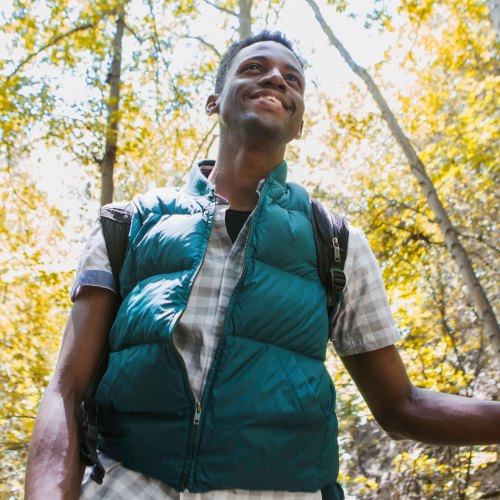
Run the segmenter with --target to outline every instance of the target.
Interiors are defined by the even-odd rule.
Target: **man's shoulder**
[[[142,193],[136,195],[132,200],[134,204],[138,204],[144,206],[155,206],[160,203],[177,197],[184,192],[178,187],[170,186],[159,187],[150,189]]]
[[[165,187],[153,188],[143,193],[135,195],[131,201],[133,213],[138,215],[140,219],[144,220],[150,213],[162,214],[171,211],[172,207],[180,202],[184,199],[188,200],[189,196],[182,188],[173,186],[163,186]]]
[[[366,236],[364,231],[358,226],[352,224],[347,221],[350,236],[358,240],[365,240],[366,242]]]
[[[372,254],[371,246],[368,240],[364,231],[358,226],[348,223],[349,235],[349,239],[348,256],[351,260],[354,259],[366,256],[368,254]]]

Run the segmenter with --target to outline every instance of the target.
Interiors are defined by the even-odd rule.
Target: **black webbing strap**
[[[98,457],[97,451],[98,439],[98,408],[95,402],[95,395],[99,384],[107,368],[109,356],[109,342],[107,344],[81,406],[82,422],[84,434],[80,450],[84,463],[92,468],[91,479],[101,485],[105,471]],[[128,238],[132,216],[132,206],[130,202],[116,203],[103,206],[100,210],[100,220],[113,275],[115,279],[117,292],[119,297],[119,275],[123,264],[128,243]]]
[[[347,253],[349,234],[348,225],[344,218],[332,213],[325,208],[323,204],[314,199],[311,199],[313,226],[318,262],[318,270],[320,278],[326,288],[328,297],[328,312],[331,324],[332,326],[337,311],[342,299],[346,282],[346,278],[343,270]]]
[[[323,487],[321,491],[322,495],[322,500],[344,500],[345,496],[342,488],[339,483],[331,483]]]
[[[330,212],[317,200],[311,199],[313,227],[318,264],[318,274],[327,291],[328,299],[328,312],[331,328],[334,322],[338,308],[341,303],[346,282],[346,278],[343,270],[347,253],[349,234],[348,226],[344,218]],[[324,486],[321,490],[323,500],[340,500],[344,498],[343,490],[338,483],[332,483]]]

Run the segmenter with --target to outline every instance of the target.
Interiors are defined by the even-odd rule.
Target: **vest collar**
[[[215,192],[215,186],[207,179],[210,172],[215,164],[215,160],[201,160],[191,168],[190,174],[186,185],[183,189],[189,194],[195,196],[206,196]],[[286,185],[287,169],[287,162],[284,160],[270,172],[267,179],[263,180],[264,182],[259,184],[259,192],[263,184],[270,184],[276,182],[284,186]]]
[[[280,164],[275,167],[269,174],[265,182],[266,183],[272,183],[276,182],[280,184],[284,187],[286,186],[287,170],[287,163],[284,159]]]
[[[184,190],[189,194],[193,196],[206,196],[215,193],[215,187],[208,179],[208,174],[216,162],[212,160],[202,160],[192,166],[187,183],[184,187]]]

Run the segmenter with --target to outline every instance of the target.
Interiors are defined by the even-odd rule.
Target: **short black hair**
[[[215,83],[215,93],[220,94],[223,89],[228,71],[237,53],[244,48],[259,42],[268,41],[276,42],[281,44],[291,51],[297,59],[301,67],[304,68],[304,63],[300,56],[296,52],[291,41],[281,32],[277,31],[272,31],[264,30],[256,34],[242,40],[231,44],[223,55],[220,62],[219,67],[217,71]]]

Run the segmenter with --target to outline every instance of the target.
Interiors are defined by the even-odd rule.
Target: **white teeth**
[[[265,96],[260,96],[259,99],[266,100],[273,102],[277,104],[282,104],[280,100],[273,96],[269,95]]]

